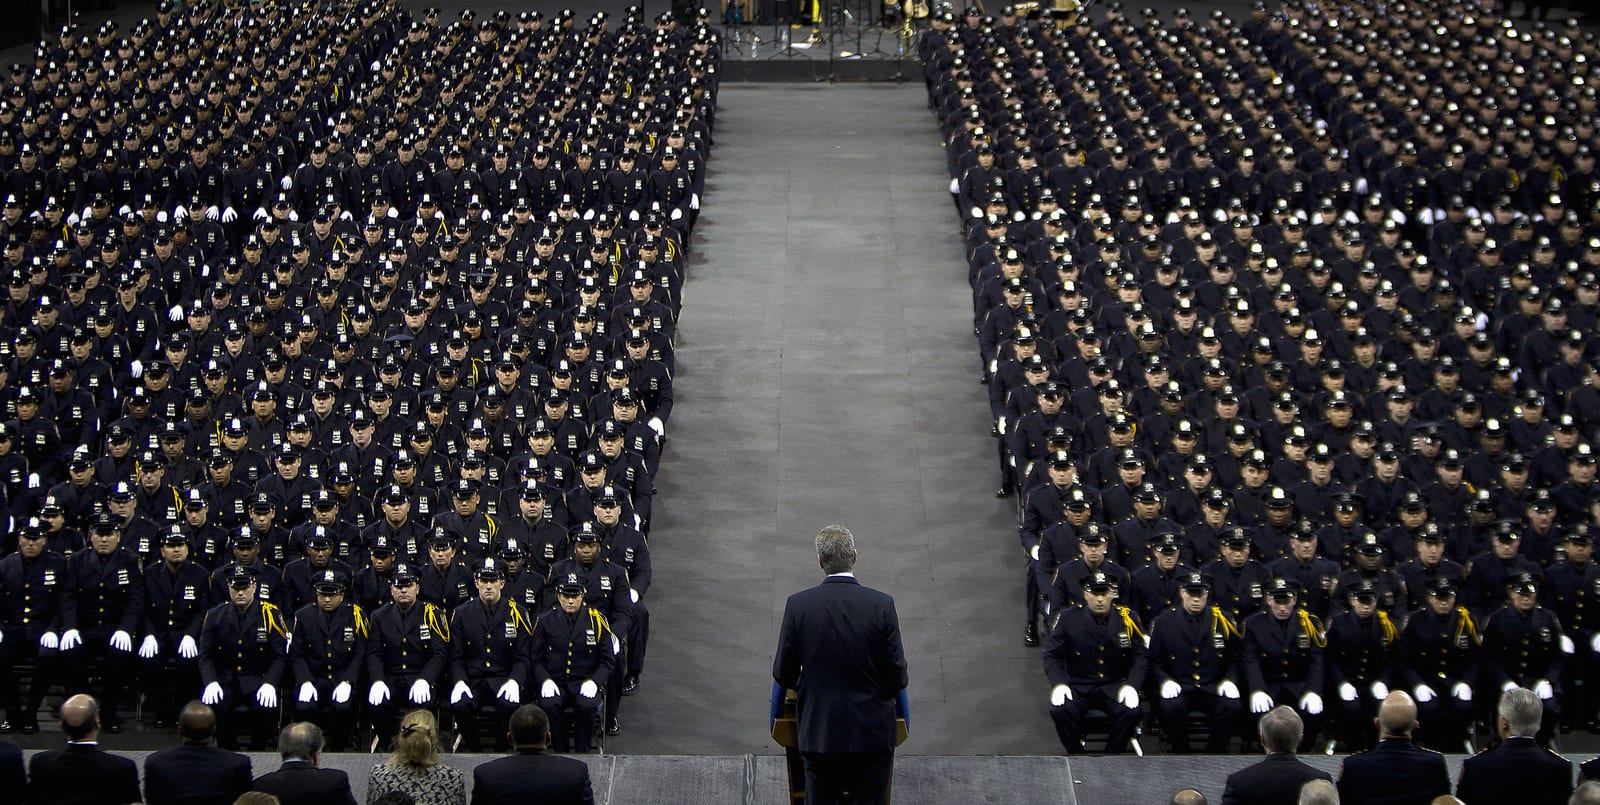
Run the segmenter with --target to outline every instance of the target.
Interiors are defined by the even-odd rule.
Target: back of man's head
[[[1174,794],[1168,805],[1209,805],[1206,797],[1200,792],[1192,788],[1182,790]]]
[[[1326,780],[1319,779],[1306,782],[1301,788],[1297,805],[1339,805],[1340,800],[1338,792],[1334,785]]]
[[[1451,795],[1446,794],[1437,796],[1430,801],[1429,805],[1464,805],[1461,800]]]
[[[1535,693],[1529,689],[1521,687],[1513,687],[1503,693],[1498,706],[1498,716],[1503,720],[1506,731],[1505,737],[1533,737],[1540,727],[1542,716],[1542,704]]]
[[[1600,805],[1600,781],[1588,780],[1579,785],[1568,801],[1568,805]]]
[[[281,730],[278,745],[278,751],[282,759],[314,762],[323,747],[323,731],[315,723],[302,721],[289,724]]]
[[[541,707],[531,704],[525,704],[518,708],[513,714],[510,720],[508,736],[514,748],[519,750],[530,749],[542,749],[546,747],[549,734],[549,722],[546,714]]]
[[[1408,737],[1417,722],[1417,707],[1410,695],[1402,691],[1393,691],[1387,695],[1380,705],[1377,723],[1383,735],[1395,737]]]
[[[857,557],[853,535],[845,526],[835,524],[822,527],[816,538],[816,546],[820,565],[824,572],[830,574],[846,572],[852,570]]]
[[[1279,705],[1263,715],[1259,721],[1258,730],[1264,749],[1269,753],[1295,752],[1303,737],[1304,727],[1302,719],[1294,709],[1285,705]]]
[[[208,744],[214,737],[216,726],[216,717],[212,708],[197,700],[188,702],[180,712],[177,729],[179,736],[186,744]]]
[[[84,694],[77,694],[70,697],[60,706],[60,722],[62,730],[68,739],[73,741],[90,739],[95,736],[99,728],[98,705],[94,697]]]

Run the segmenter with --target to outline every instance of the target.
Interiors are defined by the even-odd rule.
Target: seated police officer
[[[297,719],[315,722],[326,729],[329,746],[337,749],[347,744],[355,727],[355,704],[352,695],[362,676],[369,630],[366,617],[360,609],[345,600],[348,583],[346,577],[336,569],[322,570],[312,581],[316,601],[294,612],[294,637],[289,646],[289,658],[295,695],[295,714]]]
[[[167,526],[161,538],[160,559],[146,566],[143,572],[145,599],[142,641],[137,652],[142,666],[143,688],[156,725],[163,726],[176,720],[181,706],[198,686],[198,641],[204,616],[211,605],[209,577],[205,570],[190,559],[191,547],[182,525]]]
[[[103,725],[107,732],[119,733],[122,729],[117,709],[127,682],[132,679],[135,662],[133,636],[142,624],[145,589],[138,558],[122,546],[121,524],[111,515],[97,517],[91,529],[90,547],[79,550],[69,560],[70,584],[76,596],[75,620],[63,634],[60,647],[75,690],[88,690],[90,670],[96,671],[102,689]]]
[[[216,709],[219,718],[218,739],[225,748],[238,749],[240,733],[247,730],[257,751],[270,746],[276,731],[279,711],[278,686],[283,677],[288,630],[277,605],[258,600],[257,576],[245,567],[235,567],[227,578],[228,600],[207,611],[201,631],[199,671],[203,685],[202,702]]]
[[[1490,614],[1482,630],[1483,645],[1478,690],[1480,701],[1496,700],[1500,693],[1513,687],[1529,687],[1538,697],[1543,707],[1542,723],[1536,737],[1541,746],[1548,748],[1561,714],[1562,673],[1565,653],[1574,648],[1554,613],[1537,605],[1538,582],[1532,573],[1518,573],[1507,580],[1506,586],[1510,603]]]
[[[480,708],[493,707],[495,723],[504,723],[520,704],[522,683],[527,679],[529,642],[532,626],[519,605],[503,596],[505,582],[503,564],[497,559],[488,557],[473,567],[477,598],[456,608],[451,617],[449,629],[449,665],[454,682],[449,703],[458,731],[458,745],[473,751],[480,751],[478,716]]]
[[[1371,714],[1389,693],[1390,661],[1399,633],[1393,622],[1380,607],[1379,592],[1369,580],[1363,579],[1344,589],[1348,609],[1334,616],[1327,626],[1326,669],[1329,689],[1337,698],[1332,719],[1336,738],[1343,741],[1348,751],[1361,751],[1371,748]]]
[[[1401,634],[1393,664],[1393,676],[1396,684],[1410,691],[1418,707],[1420,721],[1428,726],[1428,735],[1440,737],[1429,744],[1453,749],[1455,741],[1465,739],[1471,755],[1470,733],[1474,695],[1472,683],[1476,675],[1481,643],[1477,627],[1467,608],[1458,604],[1459,580],[1446,576],[1437,576],[1425,582],[1426,596],[1424,606],[1411,613]]]
[[[610,624],[602,613],[585,603],[587,589],[582,579],[574,572],[555,582],[556,606],[544,612],[535,625],[530,662],[535,683],[539,685],[539,706],[548,714],[557,751],[588,752],[592,746],[596,715],[600,706],[600,695],[617,670],[616,645]],[[571,730],[564,713],[572,709]]]
[[[420,584],[414,568],[407,564],[397,564],[389,578],[391,601],[378,609],[371,617],[367,662],[367,676],[372,681],[368,696],[370,720],[375,730],[375,746],[386,746],[394,737],[401,711],[413,707],[431,707],[434,702],[434,691],[445,668],[450,634],[448,614],[436,605],[419,601]]]
[[[1201,713],[1210,730],[1205,752],[1216,754],[1226,752],[1243,710],[1238,682],[1241,636],[1237,627],[1219,607],[1210,604],[1210,584],[1200,573],[1191,571],[1179,581],[1179,605],[1158,615],[1151,626],[1148,668],[1160,698],[1157,706],[1162,728],[1177,755],[1189,752],[1188,726],[1191,713]]]
[[[625,641],[632,629],[633,615],[630,581],[626,569],[602,557],[601,532],[598,524],[590,520],[575,527],[572,532],[573,556],[552,566],[549,585],[575,574],[586,586],[586,603],[598,610],[606,619],[615,635],[624,641],[621,656],[629,649]],[[620,703],[622,688],[622,673],[612,675],[606,688],[607,734],[617,734],[620,730]]]
[[[6,721],[0,724],[0,732],[8,732],[14,724],[26,735],[38,732],[37,713],[50,680],[56,676],[60,634],[71,624],[76,602],[72,594],[63,594],[68,582],[67,557],[47,549],[46,531],[36,518],[30,518],[18,531],[18,550],[0,559],[0,626],[6,639],[0,640],[0,696],[7,712]],[[16,672],[18,667],[32,664],[32,679],[25,694]]]
[[[1273,579],[1266,588],[1267,609],[1251,616],[1245,621],[1242,660],[1250,692],[1250,711],[1261,715],[1280,703],[1296,708],[1306,725],[1300,750],[1305,751],[1315,740],[1317,723],[1323,711],[1324,651],[1325,646],[1320,621],[1297,605],[1298,591],[1287,579]]]
[[[1059,737],[1069,754],[1083,753],[1084,723],[1090,711],[1103,711],[1110,721],[1107,753],[1125,753],[1141,718],[1139,690],[1143,685],[1146,672],[1146,654],[1144,635],[1133,613],[1126,607],[1112,605],[1118,591],[1114,578],[1103,571],[1094,571],[1081,582],[1085,605],[1066,608],[1057,615],[1043,654],[1046,674],[1053,686],[1050,695],[1051,712]]]

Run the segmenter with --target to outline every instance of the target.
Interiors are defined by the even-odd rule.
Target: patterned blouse
[[[399,791],[409,794],[417,805],[466,805],[465,781],[461,771],[442,762],[431,767],[418,768],[410,766],[399,767],[384,763],[374,767],[368,784],[367,803],[371,805],[388,792]]]

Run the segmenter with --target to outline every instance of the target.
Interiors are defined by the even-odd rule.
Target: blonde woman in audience
[[[396,739],[395,751],[388,761],[373,768],[367,791],[367,804],[373,805],[390,792],[401,792],[409,795],[417,805],[466,805],[465,778],[459,770],[441,763],[439,759],[440,745],[437,722],[431,711],[413,710],[402,719]]]

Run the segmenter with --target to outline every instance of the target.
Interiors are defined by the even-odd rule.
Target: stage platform
[[[774,24],[724,26],[722,74],[724,82],[810,82],[921,81],[921,65],[914,55],[914,39],[907,40],[907,31],[873,24],[848,22],[829,26]]]
[[[1182,757],[946,756],[909,756],[896,759],[892,802],[934,805],[994,803],[1017,805],[1125,805],[1166,803],[1175,791],[1194,786],[1214,802],[1220,801],[1227,775],[1258,761],[1258,757],[1193,755]],[[781,755],[593,755],[580,757],[589,765],[596,803],[600,805],[631,805],[635,803],[695,803],[699,805],[780,805],[787,801],[784,759]],[[357,803],[366,801],[366,784],[373,766],[384,761],[384,755],[332,754],[323,756],[322,767],[343,769],[349,774]],[[443,761],[464,771],[471,789],[471,768],[499,756],[486,754],[445,755]],[[256,776],[276,769],[279,763],[275,754],[250,754]],[[1314,755],[1304,760],[1337,776],[1342,758]],[[1463,755],[1446,756],[1453,781],[1458,776]],[[126,753],[141,766],[146,753]]]

